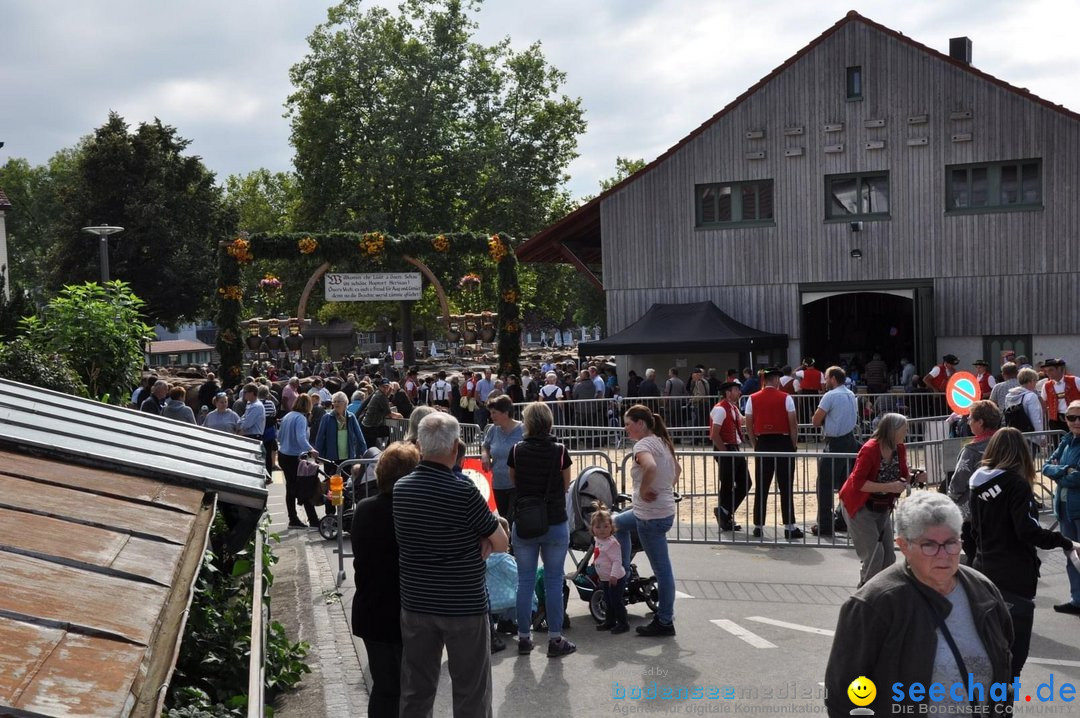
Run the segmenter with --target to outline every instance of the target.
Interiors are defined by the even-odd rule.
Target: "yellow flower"
[[[507,253],[506,247],[499,235],[492,235],[488,242],[489,250],[492,261],[497,264],[502,261],[502,259],[506,257]]]
[[[364,234],[360,242],[360,249],[370,257],[375,257],[379,255],[383,252],[385,245],[385,236],[378,232],[374,232]]]
[[[227,246],[227,253],[240,263],[250,263],[253,259],[253,255],[250,250],[250,242],[242,237],[239,237]]]
[[[218,292],[225,300],[234,301],[239,301],[243,298],[243,293],[241,289],[238,285],[227,285],[218,288]]]
[[[300,253],[306,255],[314,253],[318,247],[317,241],[310,237],[305,237],[298,241],[298,246]]]
[[[437,252],[444,253],[448,251],[450,246],[450,242],[446,236],[441,234],[433,239],[433,247]]]

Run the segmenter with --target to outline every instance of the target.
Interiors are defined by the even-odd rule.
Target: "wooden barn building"
[[[651,163],[521,245],[517,254],[523,262],[571,262],[606,290],[608,334],[614,336],[643,317],[652,305],[709,302],[745,326],[788,337],[787,347],[753,352],[755,363],[797,361],[813,355],[822,367],[843,357],[880,351],[891,366],[906,356],[923,372],[946,352],[960,356],[962,369],[979,357],[995,361],[1010,347],[1036,360],[1062,355],[1080,365],[1080,312],[1072,309],[1072,294],[1080,285],[1080,115],[974,68],[970,39],[954,38],[945,54],[852,12]],[[620,359],[620,369],[674,366],[673,351],[690,366],[699,362],[722,369],[747,365],[747,354],[666,347],[659,341],[656,349]]]

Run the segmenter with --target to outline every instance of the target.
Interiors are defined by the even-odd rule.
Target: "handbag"
[[[459,406],[464,409],[469,409],[469,398],[466,394],[460,397]]]
[[[299,461],[297,469],[297,496],[301,501],[310,502],[317,506],[322,504],[321,496],[319,490],[320,483],[318,477],[319,467],[316,461],[305,455]]]
[[[537,538],[545,534],[549,528],[547,504],[552,481],[549,477],[544,496],[517,496],[514,507],[514,529],[520,538],[528,539]],[[514,450],[516,466],[516,444]]]

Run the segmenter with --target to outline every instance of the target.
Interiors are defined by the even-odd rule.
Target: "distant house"
[[[843,358],[879,352],[892,364],[906,356],[925,372],[945,353],[957,354],[964,366],[981,357],[997,363],[1006,348],[1039,359],[1065,355],[1080,363],[1080,312],[1073,311],[1071,290],[1080,284],[1080,202],[1080,114],[985,73],[971,64],[971,40],[954,37],[946,55],[852,11],[650,164],[523,243],[516,252],[522,262],[569,262],[605,289],[609,333],[616,334],[643,317],[653,304],[702,306],[710,301],[732,318],[755,329],[788,336],[787,348],[765,359],[795,364],[802,356],[814,356],[821,367]],[[745,355],[661,354],[620,359],[620,369],[696,364],[726,368],[745,364]]]
[[[150,366],[182,366],[208,364],[212,359],[214,348],[200,341],[179,339],[150,342],[149,362]]]
[[[8,258],[6,239],[6,228],[5,215],[7,211],[11,210],[12,205],[1,187],[0,190],[0,273],[3,277],[3,285],[0,289],[3,291],[5,298],[10,297],[10,269]]]

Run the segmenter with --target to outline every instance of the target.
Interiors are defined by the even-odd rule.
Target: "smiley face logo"
[[[873,702],[876,696],[876,686],[871,680],[864,676],[860,676],[852,681],[847,690],[849,698],[854,705],[864,707]]]

